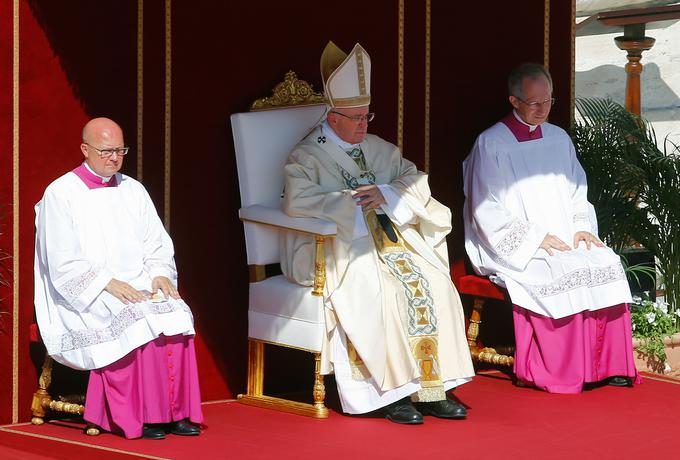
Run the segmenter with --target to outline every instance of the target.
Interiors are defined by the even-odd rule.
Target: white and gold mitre
[[[361,45],[357,43],[348,55],[339,48],[330,40],[322,53],[320,65],[325,94],[330,107],[347,108],[366,106],[370,104],[370,86],[371,64],[370,57]]]

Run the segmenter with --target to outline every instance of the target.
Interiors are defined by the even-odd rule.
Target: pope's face
[[[369,112],[369,106],[364,106],[355,108],[333,108],[329,113],[327,119],[330,126],[341,139],[346,142],[352,144],[358,144],[364,141],[367,133],[368,122],[367,115]]]
[[[547,78],[543,76],[536,78],[524,78],[522,82],[522,99],[514,96],[509,96],[509,100],[519,116],[523,121],[531,125],[538,125],[546,121],[550,112],[552,105],[552,88]]]

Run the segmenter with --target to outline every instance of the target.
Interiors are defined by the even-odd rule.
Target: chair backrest
[[[279,207],[284,183],[283,167],[292,148],[321,121],[326,107],[324,103],[315,105],[290,107],[270,110],[231,114],[231,122],[235,149],[242,208],[256,204],[273,207]],[[279,250],[278,231],[259,225],[244,223],[248,264],[264,265],[279,262]]]

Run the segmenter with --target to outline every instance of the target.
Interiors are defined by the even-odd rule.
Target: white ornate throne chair
[[[322,296],[325,273],[324,240],[336,235],[336,224],[313,218],[295,218],[287,216],[281,211],[280,204],[284,181],[283,168],[290,150],[319,122],[325,111],[322,96],[312,92],[308,83],[296,79],[290,71],[285,81],[277,86],[273,97],[255,101],[251,112],[232,114],[231,119],[241,199],[240,217],[244,224],[247,259],[250,271],[248,322],[249,347],[247,393],[238,397],[241,403],[320,418],[328,418],[328,409],[324,406],[325,389],[320,369],[320,353],[325,327]],[[307,404],[269,396],[263,394],[265,343],[300,349],[315,354],[315,373],[313,386],[314,404]],[[296,231],[314,235],[316,239],[316,274],[314,288],[291,283],[283,274],[266,278],[264,266],[280,262],[279,235],[280,231]],[[280,106],[291,102],[291,95],[302,96],[297,102],[308,105]],[[285,97],[277,96],[283,88]],[[257,110],[264,105],[267,110]]]

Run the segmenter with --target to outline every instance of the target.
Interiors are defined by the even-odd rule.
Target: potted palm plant
[[[579,118],[572,130],[572,137],[579,159],[587,174],[589,186],[588,196],[597,213],[600,237],[611,247],[624,256],[647,251],[648,261],[627,266],[633,292],[648,291],[646,295],[639,295],[631,307],[635,329],[632,333],[638,341],[639,351],[653,360],[665,362],[666,357],[664,337],[679,332],[680,322],[676,320],[680,305],[680,150],[666,139],[660,150],[653,128],[645,120],[629,112],[622,106],[608,99],[579,99],[576,103]],[[656,272],[660,275],[659,283],[664,289],[664,301],[654,302],[655,282],[648,289],[640,288],[640,280]],[[654,320],[669,319],[655,328]]]

